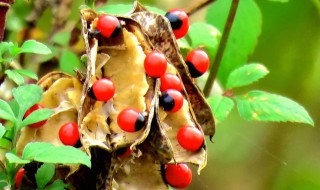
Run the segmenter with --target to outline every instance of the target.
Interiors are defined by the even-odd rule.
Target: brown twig
[[[9,9],[11,5],[15,1],[11,0],[0,0],[0,43],[3,40],[5,27],[6,20],[6,16],[7,12]]]
[[[214,2],[217,0],[201,0],[197,1],[193,1],[184,9],[185,11],[189,16],[201,9],[208,5],[209,4]]]
[[[204,94],[206,97],[209,96],[211,91],[216,77],[222,60],[224,52],[228,39],[233,23],[237,11],[238,3],[239,5],[239,0],[233,0],[230,8],[228,17],[224,28],[219,47],[217,53],[216,57],[210,70],[209,76],[206,82],[204,89]]]

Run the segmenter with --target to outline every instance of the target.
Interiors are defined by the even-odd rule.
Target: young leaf
[[[53,146],[52,144],[43,142],[35,142],[33,143],[28,143],[24,149],[23,152],[22,158],[25,159],[33,160],[41,162],[53,163],[70,164],[83,164],[89,167],[91,167],[91,163],[90,159],[85,153],[78,149],[70,146]]]
[[[204,23],[195,23],[190,26],[188,33],[189,38],[190,37],[192,44],[192,48],[194,48],[203,47],[207,52],[210,58],[211,63],[212,62],[216,54],[221,37],[221,35],[220,31],[211,25]]]
[[[64,47],[68,45],[71,37],[71,33],[70,32],[62,31],[63,32],[59,32],[55,34],[52,38],[52,41],[55,43],[60,45]]]
[[[34,40],[28,40],[24,42],[21,47],[21,52],[19,53],[27,53],[44,54],[50,54],[51,52],[51,50],[45,45],[41,43]]]
[[[59,61],[59,65],[60,69],[64,72],[66,72],[70,74],[74,74],[74,73],[73,69],[82,67],[81,66],[81,63],[77,55],[71,51],[68,50],[64,51],[63,51]]]
[[[0,123],[0,138],[2,138],[6,131],[5,127],[1,124],[3,123]]]
[[[69,187],[69,185],[64,183],[62,180],[58,179],[59,180],[55,180],[51,185],[46,188],[46,190],[61,190]]]
[[[6,157],[9,162],[9,163],[13,164],[11,163],[20,164],[26,164],[31,162],[28,160],[24,160],[20,158],[16,155],[12,153],[6,153]]]
[[[235,97],[235,98],[240,116],[248,120],[265,121],[290,122],[296,122],[309,124],[313,126],[314,122],[313,121],[306,110],[302,106],[295,102],[287,98],[277,95],[261,91],[252,91],[247,94]]]
[[[28,70],[20,69],[15,69],[17,70],[12,70],[15,72],[28,77],[32,79],[38,80],[38,76],[33,72]]]
[[[252,53],[257,42],[258,36],[260,35],[261,31],[262,18],[260,9],[254,0],[240,0],[239,4],[235,18],[229,37],[228,41],[219,70],[218,76],[223,85],[225,86],[230,72],[242,65],[246,63],[248,56]],[[211,5],[207,12],[206,17],[207,22],[218,28],[222,33],[225,25],[232,0],[222,0],[216,2]]]
[[[265,76],[270,72],[268,70],[264,65],[260,64],[247,64],[231,72],[228,78],[226,87],[227,89],[231,89],[237,87],[245,86],[257,81]]]
[[[14,114],[9,104],[3,100],[1,98],[0,100],[0,118],[3,119],[8,120],[14,122],[16,119]]]
[[[19,106],[19,115],[22,116],[23,116],[26,111],[32,106],[39,102],[42,98],[42,92],[43,94],[41,87],[38,86],[33,84],[28,85],[20,86],[19,87],[12,90],[13,97],[14,97],[17,102]]]
[[[13,81],[18,85],[20,85],[24,84],[25,80],[24,80],[23,76],[20,76],[22,75],[16,72],[14,71],[16,70],[6,70],[5,73],[7,74],[8,78],[9,78]]]
[[[54,146],[36,155],[35,155],[34,159],[35,161],[51,163],[70,164],[83,164],[89,167],[91,167],[91,163],[90,159],[85,153],[78,149],[70,146]]]
[[[44,109],[39,109],[33,112],[25,119],[23,121],[21,124],[21,127],[27,126],[27,125],[39,122],[40,121],[46,120],[48,118],[53,114],[53,111],[51,109],[43,108]]]
[[[52,144],[43,142],[31,142],[26,145],[23,151],[22,156],[23,159],[33,160],[35,156],[48,149],[52,148],[53,146]]]
[[[207,100],[210,106],[214,116],[216,124],[220,123],[227,118],[227,117],[231,111],[234,106],[234,104],[233,100],[227,97],[220,95],[216,95],[208,98]]]
[[[37,184],[39,190],[44,189],[44,188],[50,181],[53,177],[55,173],[55,168],[54,164],[48,163],[44,163],[37,171],[37,172],[35,176]]]
[[[19,114],[19,106],[16,100],[14,99],[9,102],[10,107],[13,112],[15,117],[17,118]]]

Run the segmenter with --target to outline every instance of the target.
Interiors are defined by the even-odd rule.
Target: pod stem
[[[204,94],[207,98],[210,95],[212,88],[218,72],[223,56],[225,48],[226,47],[229,36],[234,20],[237,10],[239,2],[239,0],[232,0],[232,3],[229,12],[228,16],[223,32],[219,46],[215,59],[209,73],[209,76],[206,82],[204,89]]]
[[[197,1],[192,1],[185,9],[185,10],[188,15],[189,16],[201,9],[210,4],[211,3],[215,2],[217,0],[199,0]]]

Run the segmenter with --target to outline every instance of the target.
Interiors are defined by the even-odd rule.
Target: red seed
[[[119,127],[124,131],[129,132],[134,132],[138,131],[144,127],[145,123],[145,119],[143,115],[137,110],[132,108],[128,108],[123,110],[118,114],[117,121]]]
[[[16,190],[17,189],[21,186],[21,185],[23,177],[25,173],[25,172],[24,168],[20,168],[16,174],[15,177],[15,186],[14,184]]]
[[[189,126],[184,126],[180,128],[178,132],[177,137],[179,143],[184,149],[195,152],[196,151],[198,151],[202,146],[204,142],[204,137],[203,135],[197,128]]]
[[[165,55],[160,52],[156,50],[152,51],[154,52],[149,53],[146,57],[144,61],[144,67],[147,74],[148,75],[151,77],[158,78],[165,74],[167,66],[167,61]]]
[[[26,112],[23,118],[25,119],[26,118],[33,112],[39,109],[41,109],[45,108],[45,107],[39,104],[36,104],[34,105],[26,111]],[[44,125],[45,124],[47,120],[44,120],[40,121],[36,123],[30,124],[29,127],[34,128],[38,128]]]
[[[175,90],[172,89],[162,92],[162,94],[159,101],[161,106],[165,109],[163,110],[173,113],[179,111],[182,107],[183,106],[184,98],[180,91]]]
[[[61,127],[59,131],[59,137],[61,141],[64,145],[75,146],[78,141],[80,137],[79,131],[77,123],[73,122],[69,122],[61,126]]]
[[[97,28],[101,33],[103,36],[107,38],[114,37],[118,36],[121,30],[121,25],[117,17],[109,15],[103,15],[99,17],[97,24]]]
[[[111,99],[114,96],[115,92],[115,87],[112,81],[106,78],[103,78],[96,81],[95,82],[92,86],[90,93],[93,98],[98,100],[99,101],[107,101]]]
[[[170,23],[173,30],[173,32],[177,40],[178,39],[183,37],[187,34],[189,27],[189,22],[188,15],[181,9],[174,9],[172,10],[171,10],[165,15],[168,19]]]
[[[207,71],[209,67],[210,62],[209,57],[205,51],[201,49],[195,49],[188,53],[187,57],[186,58],[186,63],[189,69],[189,71],[191,75],[191,77],[195,78],[199,77]]]
[[[181,163],[177,164],[167,164],[165,170],[165,179],[167,183],[171,186],[175,188],[185,188],[189,186],[192,180],[192,172],[190,168],[185,164]]]
[[[177,90],[178,91],[182,91],[183,87],[182,83],[179,77],[178,76],[173,74],[167,73],[168,74],[164,74],[160,79],[161,83],[160,89],[161,91],[165,91],[171,89]]]

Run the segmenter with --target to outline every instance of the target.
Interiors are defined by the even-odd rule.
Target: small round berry
[[[200,49],[195,49],[188,53],[187,57],[186,58],[186,63],[189,69],[189,71],[191,75],[191,77],[195,78],[199,77],[207,71],[209,67],[210,62],[209,57],[205,51]]]
[[[23,118],[25,119],[26,118],[33,112],[39,109],[41,109],[45,108],[45,107],[39,104],[36,104],[34,105],[25,112],[27,113],[25,113]],[[29,123],[29,127],[34,128],[38,128],[42,126],[46,123],[47,120],[43,120],[36,123],[30,124]]]
[[[197,128],[189,126],[184,126],[180,128],[177,134],[177,138],[179,143],[184,149],[195,152],[196,151],[198,151],[202,146],[204,142],[204,138],[203,135]]]
[[[175,188],[185,188],[190,185],[190,184],[192,180],[192,172],[190,168],[185,164],[181,163],[177,164],[167,164],[165,170],[165,179],[167,183],[171,186]]]
[[[20,168],[16,174],[15,177],[15,186],[14,184],[16,190],[17,189],[21,186],[21,185],[23,177],[25,173],[25,172],[24,168]]]
[[[135,109],[129,108],[122,110],[119,114],[117,118],[117,122],[119,127],[124,131],[129,132],[134,132],[138,131],[143,128],[145,124],[145,120],[144,116]]]
[[[59,137],[61,141],[64,145],[75,146],[77,143],[80,137],[80,136],[77,123],[73,122],[69,122],[61,126],[61,127],[59,131]]]
[[[159,101],[161,106],[163,107],[165,111],[168,111],[172,113],[179,111],[182,108],[184,99],[183,95],[179,91],[172,89],[162,92],[162,94]]]
[[[103,15],[99,17],[97,23],[97,28],[101,33],[104,37],[108,38],[112,38],[117,36],[120,34],[121,30],[121,24],[117,17],[109,15]]]
[[[183,37],[187,34],[189,27],[189,22],[188,15],[183,10],[179,9],[175,9],[171,10],[167,13],[166,13],[165,17],[167,17],[170,23],[173,30],[173,32],[177,40],[178,39]]]
[[[118,158],[119,157],[121,159],[123,159],[129,156],[130,154],[131,156],[132,151],[131,153],[130,147],[126,147],[118,149],[116,154]]]
[[[99,101],[107,101],[111,99],[114,96],[115,92],[115,87],[112,81],[106,78],[104,78],[97,80],[92,86],[92,87],[89,92],[90,96],[94,99],[98,100]]]
[[[178,76],[173,74],[168,73],[163,75],[160,78],[161,84],[160,89],[161,91],[165,91],[170,89],[174,89],[178,91],[182,91],[183,87],[182,83],[179,77]]]
[[[160,52],[156,50],[153,51],[147,55],[144,61],[144,67],[146,71],[147,74],[151,77],[157,78],[161,77],[165,73],[167,66],[167,61],[165,55]]]

